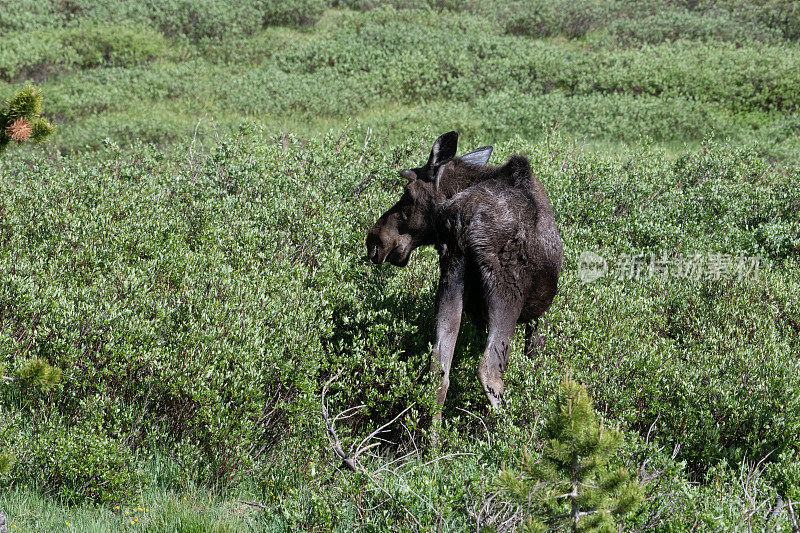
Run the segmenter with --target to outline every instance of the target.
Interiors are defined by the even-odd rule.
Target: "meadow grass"
[[[152,458],[144,462],[140,474],[142,485],[139,492],[130,500],[113,505],[71,504],[41,494],[41,487],[22,486],[5,489],[0,496],[0,506],[9,517],[8,531],[53,531],[98,533],[128,531],[222,532],[244,531],[259,521],[255,520],[258,509],[239,502],[238,494],[228,493],[218,494],[201,487],[191,485],[181,488],[159,485],[159,468],[170,463],[168,459]]]

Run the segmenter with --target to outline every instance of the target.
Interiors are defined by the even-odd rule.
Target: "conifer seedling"
[[[30,141],[38,144],[43,141],[53,133],[54,128],[47,119],[42,117],[42,91],[33,86],[28,86],[17,92],[0,106],[0,153],[13,141],[19,143]]]
[[[0,385],[18,383],[46,390],[51,389],[60,383],[62,375],[62,371],[58,368],[50,365],[40,358],[35,358],[24,364],[18,371],[16,376],[9,376],[5,375],[7,369],[5,365],[0,364]],[[0,475],[8,475],[16,463],[16,457],[11,453],[0,449]]]
[[[556,400],[544,429],[546,442],[539,461],[530,455],[523,456],[521,473],[516,474],[507,469],[501,472],[498,483],[521,507],[526,517],[524,531],[570,530],[576,532],[617,532],[616,519],[636,509],[641,501],[641,488],[625,469],[612,467],[612,459],[622,442],[622,432],[607,426],[598,418],[585,388],[567,376],[561,383]]]

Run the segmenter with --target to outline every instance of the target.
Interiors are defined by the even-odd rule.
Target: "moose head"
[[[462,164],[473,166],[486,166],[492,152],[492,146],[481,147],[456,159],[458,132],[451,131],[442,135],[435,140],[428,160],[423,167],[400,170],[400,176],[408,180],[400,200],[381,216],[368,233],[366,242],[368,259],[373,263],[380,264],[386,261],[401,268],[406,265],[413,250],[419,246],[434,244],[436,236],[436,230],[433,223],[433,213],[437,201],[458,191],[446,184],[455,166]]]

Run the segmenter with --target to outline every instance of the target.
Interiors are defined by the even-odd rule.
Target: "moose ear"
[[[434,143],[428,163],[429,171],[434,173],[438,167],[446,163],[455,157],[457,148],[458,134],[456,131],[450,131],[438,137]]]
[[[486,166],[491,156],[493,150],[493,146],[485,146],[476,149],[463,155],[460,157],[461,161],[478,166]]]
[[[433,180],[434,188],[433,194],[435,203],[440,203],[446,199],[445,195],[441,188],[441,184],[443,176],[447,172],[452,171],[453,167],[452,161],[448,163],[439,167],[436,171],[435,176]]]

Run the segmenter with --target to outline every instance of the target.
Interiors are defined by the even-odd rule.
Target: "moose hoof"
[[[506,408],[506,404],[505,400],[502,393],[496,392],[494,388],[490,387],[486,387],[485,392],[490,403],[491,407],[493,411],[499,411]]]

